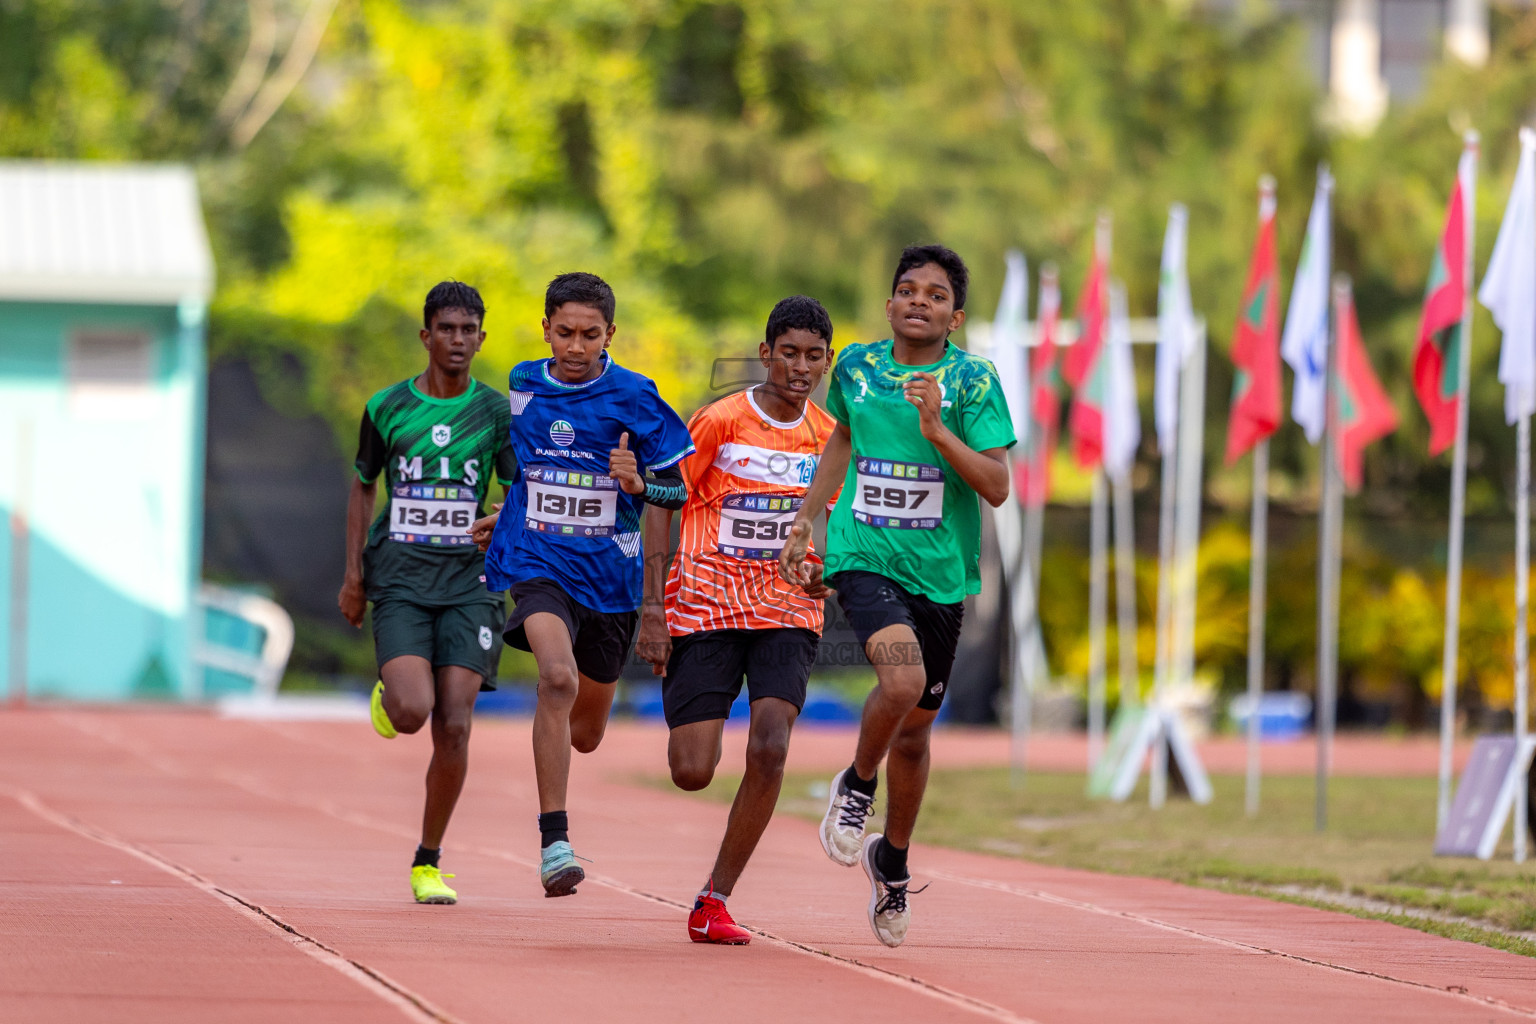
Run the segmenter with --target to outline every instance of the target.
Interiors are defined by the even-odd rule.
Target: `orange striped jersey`
[[[823,621],[822,603],[779,578],[777,560],[823,450],[835,427],[835,420],[809,400],[799,420],[779,423],[765,414],[754,399],[755,388],[718,401],[698,411],[687,425],[697,450],[680,465],[690,494],[682,510],[680,546],[665,587],[665,607],[670,634],[679,636],[702,630],[804,628],[821,633]]]

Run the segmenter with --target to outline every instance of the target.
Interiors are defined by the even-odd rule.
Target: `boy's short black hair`
[[[968,287],[968,270],[963,260],[956,252],[942,245],[931,244],[907,247],[903,250],[894,275],[891,291],[893,295],[902,277],[908,270],[931,263],[940,267],[948,276],[954,295],[954,308],[958,311],[964,308]]]
[[[434,316],[441,310],[454,308],[461,309],[474,315],[484,325],[485,307],[480,294],[474,287],[455,280],[446,280],[434,286],[426,296],[423,311],[423,326],[428,330],[432,329]]]
[[[771,351],[778,337],[794,329],[803,329],[820,336],[829,348],[832,344],[833,328],[829,314],[816,298],[803,295],[795,295],[780,300],[772,310],[767,321],[765,339]]]
[[[613,324],[616,310],[616,300],[612,288],[602,279],[596,275],[584,272],[572,272],[559,275],[551,281],[546,291],[545,307],[545,318],[549,317],[564,304],[571,302],[592,307],[600,312],[608,324]]]

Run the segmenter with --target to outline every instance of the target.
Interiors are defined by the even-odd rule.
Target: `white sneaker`
[[[902,944],[909,928],[908,887],[910,879],[886,880],[874,862],[874,850],[883,837],[880,833],[866,836],[862,844],[861,863],[871,885],[871,894],[868,906],[868,919],[875,935],[885,946],[896,947]]]
[[[859,861],[861,846],[864,837],[865,821],[873,806],[873,798],[844,786],[844,775],[851,769],[843,769],[831,781],[828,809],[819,829],[822,846],[830,859],[843,866],[852,866]]]

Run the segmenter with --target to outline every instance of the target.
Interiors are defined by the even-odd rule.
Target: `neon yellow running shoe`
[[[417,903],[428,904],[455,904],[457,899],[456,891],[447,886],[443,881],[444,878],[454,878],[453,874],[442,875],[438,867],[429,865],[419,865],[412,868],[411,880],[414,897]]]
[[[370,703],[370,714],[373,727],[378,734],[388,740],[397,737],[397,731],[391,722],[383,705],[384,684],[379,680],[372,692]]]

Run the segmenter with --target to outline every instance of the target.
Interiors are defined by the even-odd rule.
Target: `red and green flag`
[[[1260,199],[1259,227],[1230,354],[1236,369],[1227,438],[1226,461],[1229,466],[1259,442],[1276,432],[1281,418],[1281,382],[1278,309],[1278,269],[1275,244],[1275,222],[1276,204],[1273,183],[1266,179]]]
[[[1462,381],[1460,377],[1463,316],[1467,299],[1465,198],[1469,193],[1475,154],[1470,148],[1463,153],[1440,241],[1435,248],[1414,354],[1413,375],[1415,393],[1430,423],[1430,455],[1442,453],[1455,442]]]
[[[1079,324],[1079,338],[1065,353],[1062,364],[1064,379],[1074,391],[1068,423],[1076,462],[1084,469],[1095,469],[1102,464],[1104,441],[1104,407],[1107,395],[1108,372],[1103,353],[1108,321],[1107,266],[1107,227],[1102,222],[1087,280],[1079,297],[1076,314]]]
[[[1021,488],[1026,505],[1039,508],[1048,501],[1050,490],[1050,463],[1054,454],[1060,414],[1059,386],[1060,378],[1056,364],[1057,337],[1059,325],[1060,290],[1056,273],[1052,268],[1042,271],[1036,327],[1036,343],[1031,354],[1030,382],[1032,392],[1029,405],[1031,420],[1025,456],[1021,466],[1023,477]]]
[[[1335,389],[1337,404],[1337,443],[1340,469],[1347,489],[1351,492],[1357,491],[1363,483],[1363,452],[1368,445],[1394,431],[1398,423],[1395,410],[1370,364],[1360,332],[1352,296],[1349,291],[1338,313],[1338,378]]]

